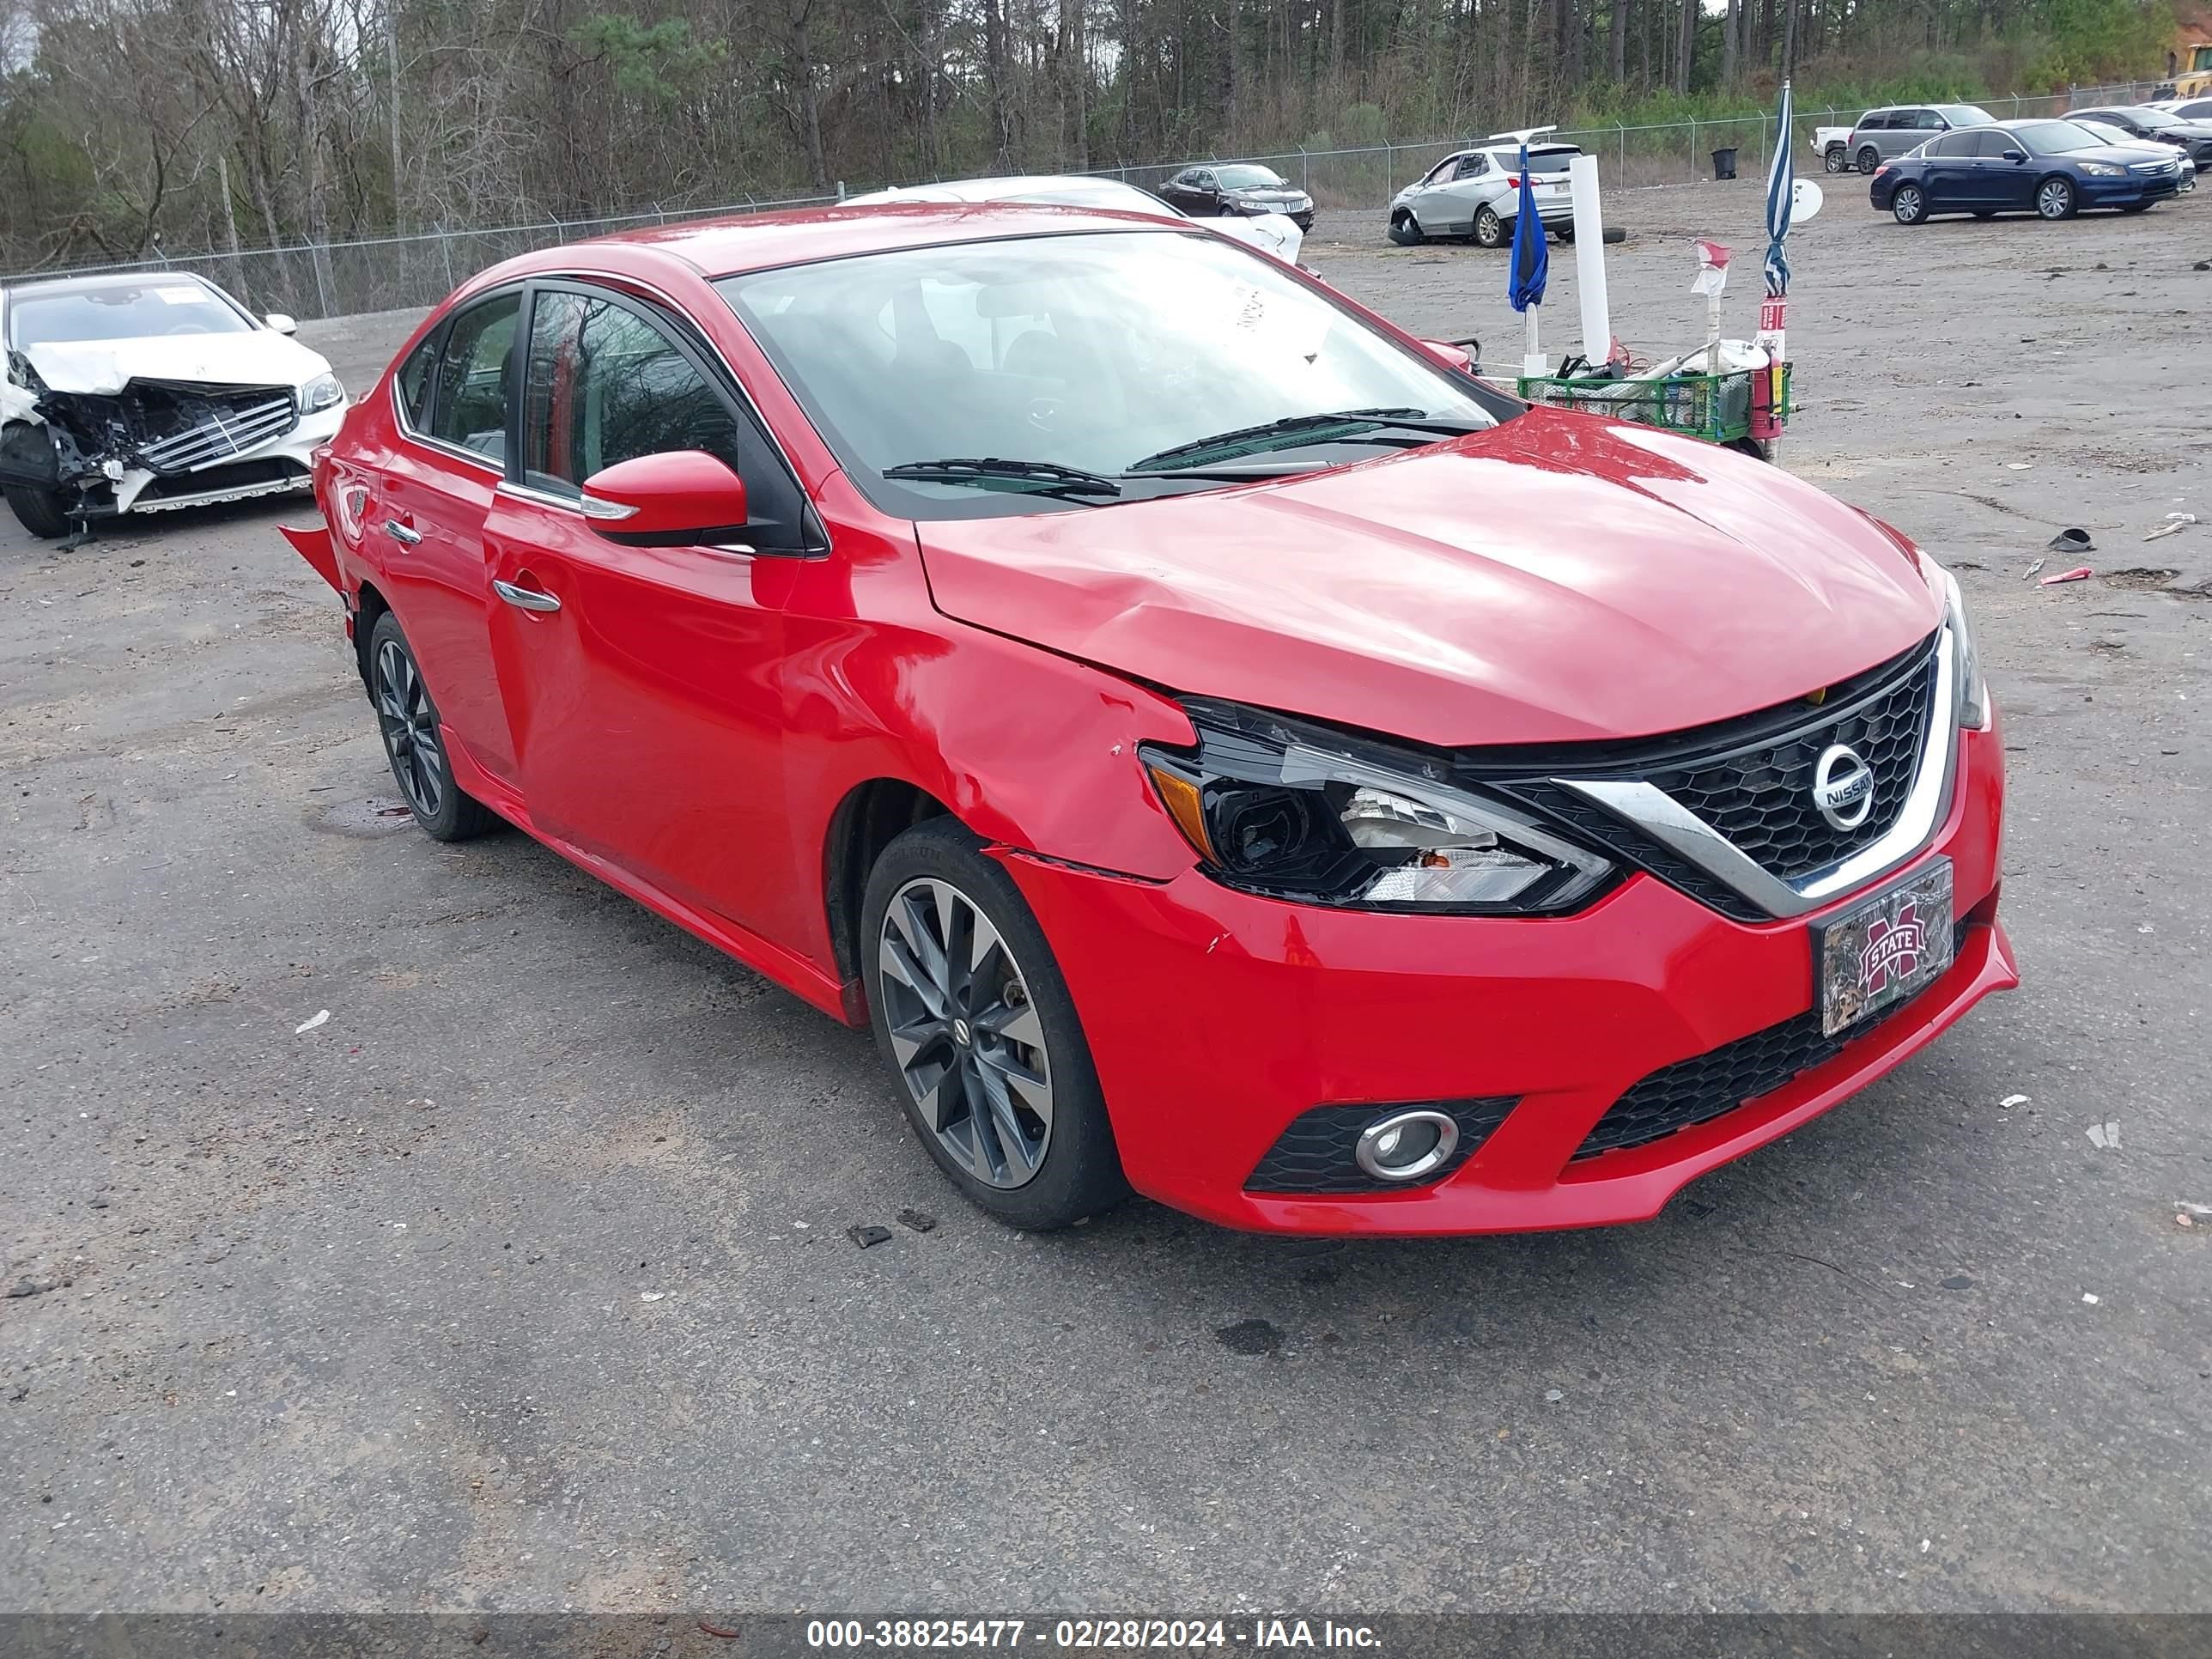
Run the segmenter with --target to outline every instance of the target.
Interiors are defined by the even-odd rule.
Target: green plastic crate
[[[1604,380],[1589,378],[1521,377],[1517,381],[1518,395],[1533,403],[1573,409],[1658,427],[1720,443],[1735,442],[1749,437],[1754,377],[1771,372],[1764,368],[1714,374],[1680,374],[1662,380]],[[1781,365],[1777,425],[1785,423],[1790,410],[1791,364]]]

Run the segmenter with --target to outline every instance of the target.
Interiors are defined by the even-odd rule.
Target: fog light
[[[1377,1179],[1397,1183],[1418,1180],[1434,1172],[1452,1155],[1459,1137],[1458,1125],[1450,1116],[1431,1109],[1395,1111],[1370,1124],[1359,1136],[1354,1157],[1363,1171]]]

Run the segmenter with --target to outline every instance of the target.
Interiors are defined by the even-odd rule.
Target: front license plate
[[[1863,901],[1812,930],[1824,1031],[1831,1036],[1914,994],[1942,974],[1953,960],[1953,869],[1948,859],[1939,859],[1909,878]]]

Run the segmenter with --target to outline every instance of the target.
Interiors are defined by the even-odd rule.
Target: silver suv
[[[1871,174],[1879,164],[1913,149],[1934,137],[1960,128],[1990,125],[1995,118],[1978,106],[1960,104],[1890,106],[1867,111],[1844,141],[1844,154],[1862,174]]]
[[[1496,134],[1480,147],[1455,153],[1435,165],[1422,179],[1397,193],[1390,204],[1388,234],[1400,245],[1415,245],[1432,236],[1464,236],[1486,247],[1500,247],[1511,240],[1520,186],[1518,137]],[[1564,240],[1571,240],[1573,204],[1569,175],[1570,161],[1582,151],[1574,144],[1531,143],[1528,147],[1529,172],[1539,217],[1545,228]]]

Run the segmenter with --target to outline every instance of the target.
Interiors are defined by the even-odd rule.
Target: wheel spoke
[[[950,1014],[944,992],[906,942],[888,927],[881,945],[880,959],[884,970],[909,988],[932,1017],[942,1020]]]
[[[987,1063],[978,1066],[976,1073],[987,1109],[979,1115],[985,1123],[1000,1154],[997,1163],[1010,1172],[1018,1164],[1024,1173],[1033,1172],[1041,1151],[1034,1149],[1019,1121],[1015,1104],[1002,1074]]]

